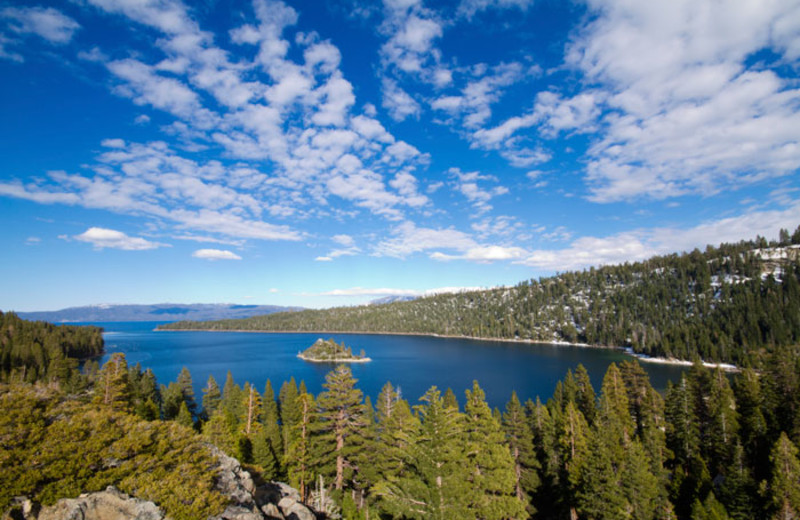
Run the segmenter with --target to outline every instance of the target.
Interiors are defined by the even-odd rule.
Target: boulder
[[[48,507],[43,507],[36,518],[38,520],[164,520],[164,514],[154,503],[131,497],[110,485],[105,491],[86,494],[74,499],[61,499],[55,505]]]
[[[268,503],[262,506],[261,505],[261,510],[268,520],[285,520],[284,516],[278,507],[273,503]]]

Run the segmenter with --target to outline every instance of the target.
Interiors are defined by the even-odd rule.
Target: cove
[[[539,396],[544,403],[551,396],[557,382],[565,377],[567,370],[584,364],[597,392],[610,363],[635,359],[619,350],[558,345],[513,343],[419,336],[401,336],[366,334],[335,334],[180,331],[153,331],[160,322],[91,323],[103,327],[106,351],[101,364],[114,352],[124,352],[129,363],[152,369],[161,385],[175,380],[182,367],[187,367],[191,373],[198,403],[209,375],[213,376],[222,388],[229,370],[239,386],[249,382],[262,392],[269,378],[277,395],[282,383],[293,376],[298,383],[303,380],[314,395],[322,391],[325,376],[334,365],[304,362],[296,356],[321,337],[342,341],[356,353],[363,349],[373,362],[350,365],[359,389],[374,400],[387,380],[402,390],[402,396],[414,405],[428,388],[435,385],[443,392],[450,386],[463,405],[464,393],[476,379],[486,393],[488,405],[502,409],[515,389],[521,401]],[[663,391],[669,381],[677,382],[687,367],[642,363],[656,389]]]

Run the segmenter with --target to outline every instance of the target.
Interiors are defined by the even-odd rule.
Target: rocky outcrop
[[[237,460],[224,454],[216,448],[212,448],[213,452],[217,457],[220,464],[220,472],[217,483],[217,487],[222,493],[231,497],[232,502],[223,513],[208,520],[316,520],[316,516],[313,511],[301,502],[299,492],[286,484],[279,482],[269,482],[257,486],[249,473],[243,469]]]
[[[257,485],[250,473],[243,468],[237,460],[212,447],[212,451],[219,462],[219,472],[215,488],[231,499],[225,511],[207,520],[316,520],[317,516],[312,510],[301,502],[299,492],[286,484],[279,482],[269,482]],[[105,491],[85,494],[73,499],[61,499],[53,506],[41,508],[22,497],[16,499],[14,510],[7,513],[2,519],[39,520],[170,520],[156,504],[130,496],[110,486]]]
[[[165,516],[161,509],[153,503],[135,498],[121,492],[110,485],[105,491],[85,494],[73,499],[62,499],[52,506],[42,508],[36,516],[25,516],[24,518],[34,518],[38,520],[164,520]],[[27,515],[32,515],[34,507],[27,510]]]

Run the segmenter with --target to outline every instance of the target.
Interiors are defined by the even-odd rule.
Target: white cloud
[[[101,146],[109,148],[114,148],[118,149],[125,148],[125,141],[116,137],[115,139],[106,139],[101,142]]]
[[[393,80],[384,77],[382,84],[383,97],[382,106],[388,110],[390,117],[396,121],[402,121],[410,117],[418,118],[421,113],[421,105],[415,100]]]
[[[490,9],[501,9],[516,8],[522,10],[527,10],[534,0],[462,0],[457,9],[458,14],[467,18],[471,18],[478,12]]]
[[[508,193],[508,189],[503,186],[496,186],[490,189],[486,189],[479,186],[478,181],[489,182],[499,182],[496,177],[489,175],[483,175],[478,172],[463,172],[458,168],[449,168],[448,173],[454,180],[454,186],[475,208],[480,215],[492,209],[492,207],[488,202],[494,197]]]
[[[450,255],[439,252],[435,252],[430,255],[431,259],[442,261],[459,260],[464,260],[473,261],[481,263],[490,263],[494,261],[499,261],[519,259],[524,257],[528,254],[524,249],[517,247],[506,247],[494,245],[471,248],[464,253],[459,255]]]
[[[98,227],[91,227],[83,233],[73,237],[77,240],[89,243],[93,245],[95,249],[101,249],[106,248],[126,250],[148,250],[166,246],[167,245],[156,242],[152,242],[139,237],[131,237],[120,231]]]
[[[196,25],[188,16],[181,2],[177,0],[162,0],[152,1],[130,0],[87,0],[92,4],[111,13],[122,14],[140,23],[157,29],[171,35],[192,32],[196,31]]]
[[[74,34],[80,27],[76,21],[54,8],[30,7],[19,8],[15,7],[8,7],[0,10],[0,19],[5,19],[11,31],[21,34],[35,34],[54,44],[66,44],[70,42]]]
[[[733,0],[712,3],[667,0],[650,2],[594,1],[589,5],[597,16],[570,46],[566,62],[584,73],[588,83],[601,86],[605,100],[604,132],[590,149],[587,177],[594,201],[603,202],[632,199],[643,196],[665,198],[687,193],[708,194],[795,172],[800,166],[800,95],[793,78],[768,62],[750,66],[748,59],[760,50],[771,49],[786,63],[797,59],[797,36],[800,32],[800,4],[779,1],[743,3]]]
[[[193,120],[202,127],[206,127],[210,124],[213,117],[210,112],[202,107],[198,95],[186,85],[176,79],[159,75],[153,67],[134,59],[130,58],[111,62],[107,64],[109,71],[126,82],[117,87],[117,92],[132,99],[137,104],[143,105],[148,104],[155,108],[169,112],[179,117]]]
[[[182,235],[177,235],[170,237],[177,240],[193,241],[203,243],[210,243],[228,245],[239,247],[243,246],[246,242],[244,240],[222,239],[214,237],[204,236],[200,236],[189,234]]]
[[[428,11],[415,9],[411,11],[402,11],[401,15],[390,16],[387,22],[389,28],[384,30],[392,31],[392,37],[381,47],[381,56],[385,66],[394,66],[404,73],[412,73],[421,74],[429,63],[438,61],[437,54],[432,52],[434,48],[433,42],[442,36],[443,32],[441,24],[430,16]]]
[[[663,228],[639,229],[604,237],[582,237],[575,240],[567,248],[556,250],[535,250],[517,263],[552,271],[564,271],[604,265],[643,260],[655,255],[684,251],[722,243],[731,243],[754,238],[758,235],[775,238],[780,228],[793,230],[800,221],[800,202],[796,201],[784,209],[749,212],[738,216],[709,221],[690,228]]]
[[[502,63],[491,68],[488,73],[483,71],[483,67],[473,67],[473,73],[477,77],[467,82],[458,95],[446,95],[438,97],[431,102],[431,108],[447,113],[450,118],[449,123],[453,124],[457,119],[470,133],[480,128],[489,120],[492,114],[491,106],[499,101],[504,93],[504,89],[520,80],[523,76],[523,68],[521,64],[512,62],[513,63]]]
[[[120,148],[121,143],[111,141],[114,145],[98,157],[94,176],[51,172],[48,178],[24,185],[18,182],[0,183],[0,194],[45,203],[60,203],[129,214],[144,215],[160,220],[172,222],[178,229],[203,231],[241,239],[248,238],[267,240],[300,240],[303,235],[287,226],[262,221],[263,203],[256,199],[260,192],[248,193],[253,178],[260,184],[262,180],[260,172],[224,168],[218,161],[199,163],[176,155],[163,143],[127,144]]]
[[[319,256],[315,258],[315,261],[322,262],[332,262],[333,260],[331,257],[327,256]]]
[[[295,33],[293,40],[284,34],[299,20],[297,11],[278,0],[256,0],[254,22],[229,31],[232,42],[245,47],[236,60],[214,42],[214,34],[200,29],[180,2],[143,3],[132,0],[90,0],[94,5],[161,31],[164,37],[155,40],[155,48],[167,58],[148,64],[141,56],[108,62],[108,69],[119,81],[115,91],[141,105],[146,105],[175,116],[177,120],[167,128],[185,141],[185,149],[198,150],[220,144],[231,158],[269,162],[269,181],[243,183],[232,187],[219,177],[216,186],[194,184],[208,196],[214,191],[220,204],[237,195],[229,190],[239,191],[238,201],[247,201],[246,212],[259,205],[277,217],[305,215],[327,204],[331,195],[393,220],[403,216],[398,206],[421,207],[427,199],[407,189],[409,182],[390,190],[386,180],[403,178],[428,159],[406,143],[398,143],[372,115],[375,107],[364,105],[365,116],[351,114],[356,101],[352,86],[339,69],[342,55],[330,41],[322,41],[317,33]],[[410,97],[394,99],[393,115],[404,118],[419,111]],[[187,179],[173,179],[181,185],[171,193],[197,194]],[[403,41],[414,47],[418,42],[411,30]],[[243,57],[252,47],[256,51],[252,63]],[[415,154],[397,155],[405,148]],[[218,106],[207,103],[210,95]],[[182,198],[176,195],[173,202],[180,203]]]
[[[434,249],[454,249],[458,251],[465,251],[478,245],[468,234],[452,228],[443,229],[419,228],[412,222],[406,220],[392,229],[392,237],[379,242],[374,249],[374,254],[378,256],[386,256],[402,258],[418,252]]]
[[[214,261],[217,260],[241,260],[242,258],[238,255],[228,250],[210,249],[200,249],[192,252],[192,257]]]
[[[354,246],[355,242],[352,236],[345,234],[338,234],[331,237],[333,241],[343,246],[347,247]]]
[[[31,236],[26,239],[25,242],[26,245],[37,245],[42,242],[40,238],[35,236]]]
[[[485,217],[485,216],[471,224],[471,229],[477,233],[481,238],[494,237],[501,237],[505,239],[514,239],[515,241],[526,240],[531,237],[526,231],[527,227],[521,220],[513,216],[499,215],[501,216]]]

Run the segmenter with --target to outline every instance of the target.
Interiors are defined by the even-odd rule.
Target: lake
[[[619,350],[540,344],[528,344],[414,336],[325,334],[338,342],[344,341],[357,354],[362,348],[373,362],[349,365],[358,381],[357,386],[374,400],[387,380],[401,388],[403,396],[414,405],[430,386],[437,385],[443,392],[450,386],[463,406],[465,390],[470,388],[476,379],[485,391],[489,405],[503,409],[514,389],[522,401],[539,396],[544,402],[551,396],[557,382],[564,378],[567,370],[584,364],[597,391],[610,363],[633,359]],[[315,334],[172,331],[155,332],[158,322],[94,323],[105,328],[106,353],[103,362],[114,352],[124,352],[129,364],[141,363],[143,368],[151,368],[162,385],[175,380],[184,365],[191,371],[198,403],[209,374],[214,376],[221,388],[229,370],[239,385],[249,382],[262,392],[269,378],[277,395],[282,382],[294,376],[298,383],[303,380],[314,395],[322,391],[325,375],[333,365],[305,362],[295,357],[322,335]],[[678,381],[686,367],[643,363],[654,387],[663,391],[669,380]]]

